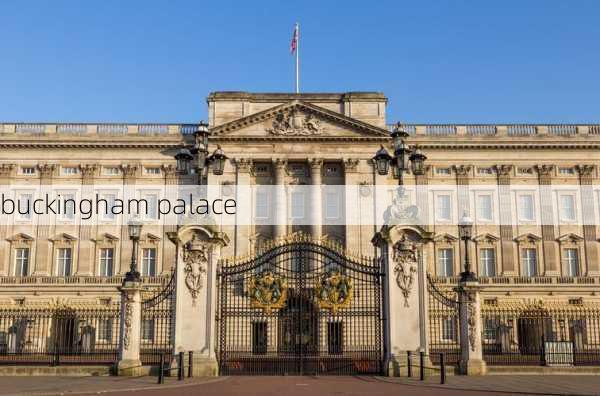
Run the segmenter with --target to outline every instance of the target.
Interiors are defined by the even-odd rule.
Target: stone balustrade
[[[507,124],[503,125],[487,124],[467,124],[463,125],[451,124],[403,124],[404,129],[412,136],[459,136],[463,135],[483,137],[489,136],[493,136],[497,137],[502,136],[519,137],[538,136],[557,136],[600,135],[600,124],[587,125],[565,124],[536,125],[534,124]],[[388,125],[388,130],[393,131],[395,124]]]
[[[497,276],[495,277],[479,277],[480,284],[485,285],[559,285],[563,284],[568,285],[576,284],[585,285],[600,285],[600,277],[578,277],[556,276],[538,276],[534,277],[520,276]],[[434,283],[439,284],[455,285],[458,284],[459,278],[458,276],[452,277],[442,277],[432,276],[431,278]]]
[[[22,277],[16,276],[0,276],[0,285],[58,285],[81,285],[85,284],[102,285],[110,285],[119,286],[123,283],[124,277],[123,275],[119,275],[108,277],[94,276],[70,276],[66,277],[50,276],[26,276]],[[169,282],[170,275],[160,275],[156,276],[142,277],[143,284],[152,285],[163,285]]]
[[[0,123],[0,136],[15,135],[51,135],[55,134],[64,135],[87,136],[99,135],[100,136],[117,136],[140,135],[146,136],[159,135],[188,135],[192,134],[197,130],[198,124],[137,124],[115,123],[92,124],[82,123]]]

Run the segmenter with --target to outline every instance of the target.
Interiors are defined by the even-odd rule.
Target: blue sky
[[[301,90],[307,92],[382,91],[389,97],[388,121],[443,123],[544,122],[600,122],[600,1],[552,1],[548,0],[494,1],[251,1],[111,1],[4,1],[0,2],[0,121],[126,122],[194,122],[206,117],[205,96],[213,90],[272,91],[292,91],[294,86],[294,60],[288,49],[294,22],[301,23]]]

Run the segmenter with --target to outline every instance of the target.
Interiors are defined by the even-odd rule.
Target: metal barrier
[[[185,376],[185,371],[187,367],[187,377],[192,379],[193,375],[193,352],[189,350],[188,355],[188,363],[186,367],[185,362],[185,352],[179,352],[177,356],[177,367],[174,368],[170,367],[171,368],[166,367],[166,358],[170,354],[160,354],[160,360],[158,374],[158,384],[164,384],[165,373],[170,373],[175,370],[177,370],[177,377],[179,381],[184,380]]]
[[[446,380],[446,373],[445,354],[440,352],[438,356],[440,367],[429,367],[425,366],[425,356],[426,356],[424,351],[419,351],[419,362],[418,366],[419,370],[419,380],[424,381],[426,376],[425,373],[426,370],[435,371],[439,371],[440,375],[440,384],[445,384]],[[414,366],[412,362],[412,355],[411,351],[407,351],[407,377],[412,379],[412,367]]]

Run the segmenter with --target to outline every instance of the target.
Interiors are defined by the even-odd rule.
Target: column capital
[[[576,165],[576,167],[575,167],[579,174],[581,178],[588,177],[593,177],[596,167],[595,165],[586,164],[582,164],[580,165]]]
[[[544,164],[540,165],[536,165],[535,168],[540,178],[545,177],[543,178],[548,178],[552,176],[554,171],[555,167],[554,165],[547,164]]]
[[[14,164],[0,164],[0,177],[8,177],[12,176],[13,171],[16,167],[16,165]]]
[[[344,164],[344,169],[346,173],[355,172],[358,170],[358,166],[360,162],[360,160],[355,158],[344,158],[343,162]]]
[[[82,179],[93,179],[93,178],[96,174],[97,168],[98,170],[98,165],[96,164],[80,164],[79,167],[81,173]]]
[[[513,165],[510,165],[502,164],[500,165],[494,165],[494,169],[495,169],[498,176],[499,177],[510,177],[512,173],[513,167]]]
[[[273,164],[276,169],[281,169],[282,171],[286,167],[288,162],[286,158],[276,158],[274,159],[273,160]]]
[[[457,176],[461,178],[465,178],[469,177],[472,170],[472,166],[470,165],[454,165],[453,168]]]
[[[177,177],[177,170],[175,165],[171,164],[165,164],[161,166],[162,175],[163,174],[166,180],[171,179],[173,179]]]
[[[250,173],[252,169],[253,165],[253,160],[249,158],[234,158],[233,161],[236,166],[237,171],[241,173]]]
[[[124,164],[120,166],[124,178],[132,178],[136,176],[137,172],[138,166],[134,164]]]
[[[321,158],[310,158],[308,161],[309,165],[313,171],[318,170],[320,170],[323,164],[323,159]]]
[[[38,170],[40,175],[40,178],[48,178],[52,177],[56,168],[56,164],[50,164],[46,163],[44,164],[38,164],[37,167]]]

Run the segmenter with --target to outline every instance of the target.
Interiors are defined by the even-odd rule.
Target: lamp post
[[[459,230],[459,235],[460,239],[464,241],[464,249],[465,253],[464,257],[464,269],[462,273],[461,271],[460,278],[461,282],[472,281],[477,281],[477,278],[474,272],[471,271],[471,267],[469,257],[469,241],[471,240],[473,227],[473,220],[465,212],[459,222],[458,226]]]
[[[131,261],[130,266],[130,270],[126,273],[125,277],[125,281],[137,282],[141,281],[141,276],[138,270],[137,261],[137,256],[139,240],[141,235],[142,223],[136,218],[132,218],[128,224],[128,228],[129,236],[133,243]]]
[[[398,180],[399,188],[398,193],[401,198],[404,194],[404,173],[410,169],[414,175],[423,175],[425,171],[424,163],[427,158],[418,147],[411,148],[404,140],[410,135],[404,129],[399,122],[395,126],[391,135],[394,147],[394,157],[390,156],[386,149],[382,145],[373,158],[377,171],[379,175],[387,175],[391,164],[394,175]]]
[[[212,166],[214,175],[222,175],[227,157],[219,145],[212,155],[208,156],[208,140],[210,133],[207,124],[202,120],[194,134],[195,143],[190,147],[185,146],[180,148],[175,155],[177,163],[177,169],[178,173],[183,175],[198,174],[198,185],[205,185],[205,173],[209,166]]]

